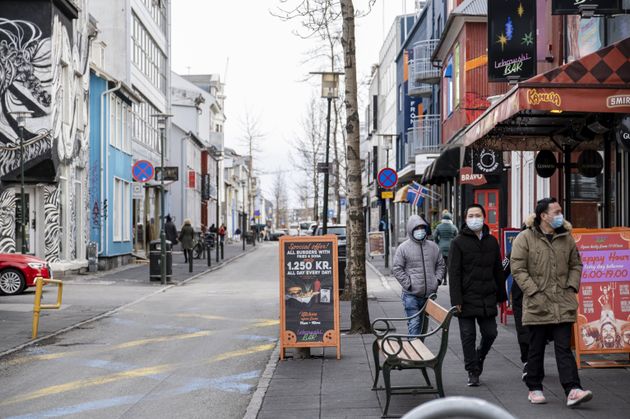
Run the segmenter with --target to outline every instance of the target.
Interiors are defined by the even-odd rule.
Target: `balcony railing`
[[[413,53],[413,60],[410,66],[410,83],[438,83],[440,79],[440,73],[439,68],[433,66],[431,59],[433,53],[439,42],[439,39],[431,39],[417,42],[414,46]]]
[[[416,97],[431,97],[433,90],[433,84],[415,82],[414,80],[410,80],[408,84],[408,95]]]
[[[408,164],[415,162],[415,157],[417,154],[434,153],[439,153],[441,147],[440,130],[440,116],[436,114],[422,115],[415,118],[413,122],[413,126],[407,131],[407,143],[405,146],[405,157]]]

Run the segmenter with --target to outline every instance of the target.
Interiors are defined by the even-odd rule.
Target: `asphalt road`
[[[278,273],[277,244],[265,244],[259,249],[222,268],[190,282],[151,296],[111,316],[78,328],[0,360],[0,418],[66,417],[113,418],[242,418],[255,386],[275,345],[278,333]],[[124,292],[125,286],[110,287],[108,292]]]

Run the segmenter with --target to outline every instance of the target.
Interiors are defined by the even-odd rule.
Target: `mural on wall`
[[[39,16],[40,26],[22,16],[3,16],[0,21],[0,178],[19,168],[19,134],[17,122],[9,112],[27,110],[33,112],[24,129],[25,164],[51,158],[55,168],[49,179],[41,180],[36,193],[43,193],[43,206],[35,210],[44,217],[44,247],[37,250],[50,262],[85,258],[78,243],[87,242],[87,223],[76,219],[88,215],[88,197],[78,185],[87,185],[88,146],[89,50],[90,38],[87,27],[87,13],[84,0],[77,2],[78,18],[67,17],[56,10],[47,18]],[[15,229],[0,225],[0,250],[15,248]],[[7,175],[0,187],[0,197],[14,192],[8,183],[17,181],[14,174],[9,180]],[[0,199],[0,212],[10,213],[10,199]],[[15,8],[13,15],[29,13]],[[57,182],[63,178],[63,193]]]
[[[0,193],[0,253],[12,253],[16,251],[16,244],[14,239],[16,230],[15,215],[16,217],[15,208],[17,199],[16,198],[16,191],[10,188]]]

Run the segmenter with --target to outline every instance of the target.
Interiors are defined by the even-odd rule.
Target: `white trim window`
[[[113,193],[113,239],[114,242],[130,241],[131,231],[131,183],[118,178],[114,178]]]
[[[109,139],[110,145],[129,154],[131,153],[131,148],[129,120],[128,113],[131,111],[129,105],[116,95],[111,95],[109,103],[110,124],[109,131]]]
[[[166,56],[135,13],[134,12],[132,17],[133,23],[132,33],[133,51],[132,58],[133,62],[136,66],[158,90],[164,93],[166,92]]]
[[[159,130],[156,125],[156,118],[150,116],[155,114],[162,113],[158,109],[145,99],[142,103],[133,103],[133,116],[134,140],[143,144],[150,149],[160,153],[161,148]]]

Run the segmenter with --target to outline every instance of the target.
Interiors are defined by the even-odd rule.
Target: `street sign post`
[[[135,181],[143,183],[149,181],[154,178],[155,171],[153,165],[149,161],[145,160],[139,160],[133,165],[132,170],[132,176]]]
[[[398,176],[396,171],[391,168],[387,167],[379,171],[377,178],[378,183],[381,188],[386,189],[393,189],[396,185],[398,180]]]

